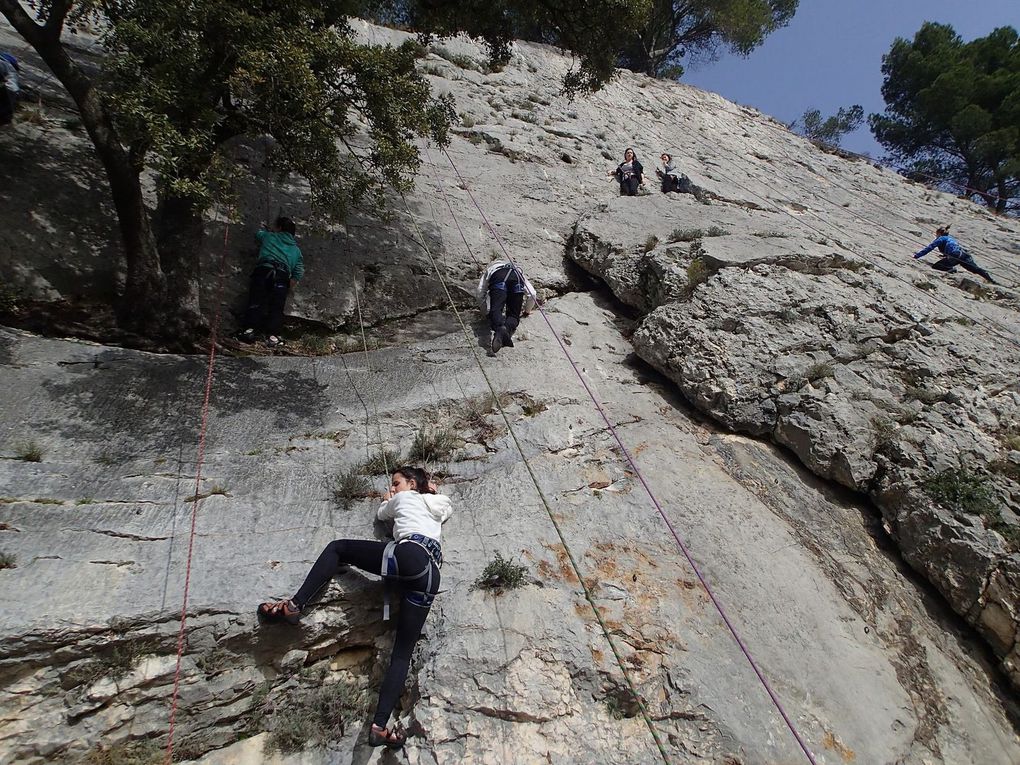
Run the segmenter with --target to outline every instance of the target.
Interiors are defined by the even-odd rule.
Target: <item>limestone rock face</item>
[[[760,114],[691,88],[623,73],[601,93],[569,103],[558,94],[571,62],[545,46],[518,44],[503,71],[490,71],[477,44],[461,39],[437,43],[420,63],[436,90],[454,94],[461,120],[446,156],[430,146],[414,191],[385,221],[361,212],[341,231],[318,235],[305,225],[304,189],[288,180],[242,190],[241,222],[230,229],[224,307],[216,304],[217,280],[203,279],[203,307],[211,316],[243,294],[257,221],[285,210],[299,219],[309,273],[289,305],[293,319],[369,335],[369,351],[321,356],[216,357],[202,468],[197,457],[207,358],[151,354],[0,328],[0,596],[0,764],[163,759],[189,549],[191,566],[174,756],[204,763],[388,763],[395,755],[368,748],[365,733],[391,643],[378,576],[342,573],[297,627],[257,624],[256,604],[291,594],[331,538],[385,538],[372,518],[387,478],[364,466],[384,449],[436,471],[456,510],[444,529],[443,579],[396,716],[413,733],[402,757],[411,763],[793,763],[807,760],[715,607],[718,602],[819,763],[979,764],[1020,761],[1020,744],[1007,707],[1017,679],[1016,441],[1017,401],[1016,293],[929,271],[908,256],[949,218],[979,260],[1005,282],[1014,281],[1018,225],[869,165],[824,154]],[[16,168],[19,184],[0,187],[1,208],[20,225],[0,227],[0,263],[17,287],[38,298],[109,293],[120,272],[113,222],[94,196],[102,178],[39,62],[26,57],[27,75],[47,93],[46,124],[20,123],[0,134],[0,166]],[[477,274],[505,245],[545,296],[545,315],[526,318],[512,348],[486,357],[487,325],[477,313],[448,309],[470,307]],[[668,149],[706,194],[618,197],[607,172],[629,145],[646,161]],[[966,503],[948,507],[933,500],[926,481],[939,471],[964,467],[982,478]],[[525,569],[525,586],[498,594],[473,586],[497,552]],[[210,218],[202,273],[217,274],[223,223]],[[635,463],[628,463],[578,377],[595,396]],[[366,39],[398,44],[407,34],[361,25]],[[75,167],[73,186],[47,193],[68,163]],[[980,639],[952,619],[951,607],[979,630]],[[443,435],[444,448],[421,449],[427,436]],[[242,156],[257,168],[258,146]],[[904,561],[942,593],[935,596]]]
[[[1020,499],[1014,435],[1020,425],[1020,392],[1013,372],[1020,366],[1015,292],[976,284],[967,277],[945,275],[940,282],[915,283],[899,271],[904,267],[880,257],[863,258],[850,240],[838,248],[815,240],[792,221],[785,232],[768,235],[745,232],[771,224],[749,220],[738,234],[733,228],[678,227],[661,245],[658,240],[670,223],[686,220],[668,215],[668,203],[642,204],[622,198],[579,220],[569,255],[585,269],[603,278],[617,297],[645,314],[632,339],[637,354],[677,384],[685,399],[729,429],[771,439],[792,451],[813,473],[874,498],[905,557],[989,640],[1014,684],[1020,680],[1016,639],[1020,623],[1012,619],[1020,591],[1003,589],[1020,561]],[[953,495],[940,498],[932,483],[940,480]],[[671,243],[667,239],[693,239],[689,244]],[[644,245],[634,244],[649,231]]]

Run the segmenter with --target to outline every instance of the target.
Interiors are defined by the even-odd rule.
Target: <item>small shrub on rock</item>
[[[415,438],[408,453],[408,458],[411,462],[426,463],[442,461],[452,454],[456,446],[456,438],[453,432],[445,428],[438,427],[432,428],[424,427],[416,433]]]
[[[400,452],[383,448],[373,452],[371,456],[362,464],[360,471],[366,475],[372,476],[387,475],[395,468],[402,464]]]
[[[480,67],[471,56],[465,54],[455,53],[444,47],[437,47],[434,52],[437,55],[462,69],[469,69],[479,71]]]
[[[882,451],[894,443],[897,431],[897,429],[891,420],[881,417],[875,417],[871,419],[871,424],[875,435],[876,447],[876,451]]]
[[[41,447],[33,441],[21,442],[15,446],[15,458],[22,461],[31,462],[41,462],[43,455]]]
[[[160,765],[164,760],[164,750],[157,742],[128,742],[109,745],[99,743],[85,755],[83,762],[87,765]]]
[[[904,394],[907,399],[919,401],[924,404],[930,405],[945,400],[945,394],[930,390],[922,387],[909,386],[905,388]]]
[[[995,511],[995,495],[987,478],[964,469],[950,469],[929,477],[924,481],[923,486],[927,494],[937,503],[950,510],[984,517]]]
[[[418,39],[411,38],[402,43],[400,47],[412,53],[415,58],[424,58],[428,53],[428,46],[424,44]]]
[[[0,570],[15,568],[17,559],[15,555],[7,552],[0,552]]]
[[[18,293],[8,285],[0,285],[0,315],[7,314],[13,315],[18,313],[20,298]]]
[[[804,377],[811,382],[815,382],[821,379],[834,376],[834,365],[830,362],[821,362],[813,365],[806,370]]]
[[[365,498],[371,493],[372,489],[367,478],[356,469],[345,470],[328,480],[328,487],[332,499],[339,507],[345,511],[351,510],[357,500]]]
[[[711,274],[704,261],[700,258],[696,258],[687,266],[687,284],[684,289],[683,293],[685,298],[689,299],[697,287],[706,282]]]
[[[272,731],[269,748],[287,753],[299,752],[307,745],[326,745],[338,742],[346,735],[349,725],[363,716],[367,708],[363,692],[343,680],[308,689],[295,691],[282,700],[271,715]]]
[[[1020,434],[1012,432],[1001,433],[999,437],[1000,441],[1005,448],[1014,451],[1020,451]]]
[[[498,595],[506,591],[523,587],[526,583],[527,566],[517,565],[497,552],[493,560],[488,563],[479,577],[472,586],[472,589],[479,589],[488,590]]]

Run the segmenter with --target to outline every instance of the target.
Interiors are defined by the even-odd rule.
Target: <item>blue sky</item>
[[[994,27],[1011,26],[1020,30],[1020,0],[801,0],[799,9],[789,26],[771,35],[762,46],[746,58],[725,53],[718,61],[689,67],[681,81],[718,93],[741,104],[752,106],[783,121],[791,122],[810,108],[819,108],[825,117],[836,112],[839,107],[860,103],[867,114],[883,110],[881,60],[897,36],[911,39],[925,20],[949,24],[966,40],[987,35]],[[865,127],[842,141],[846,148],[881,156],[883,152]]]

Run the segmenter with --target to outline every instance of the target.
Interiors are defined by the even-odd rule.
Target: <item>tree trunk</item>
[[[998,196],[995,206],[996,211],[1000,214],[1007,212],[1008,200],[1006,179],[1004,177],[999,179],[997,186]]]
[[[173,332],[180,337],[202,338],[207,334],[208,326],[201,310],[200,297],[200,280],[201,274],[200,257],[201,247],[204,237],[204,220],[192,200],[167,193],[161,198],[156,217],[156,235],[163,271],[166,277],[167,301],[175,307]]]

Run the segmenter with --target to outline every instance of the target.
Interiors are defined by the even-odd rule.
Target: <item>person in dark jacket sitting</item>
[[[624,156],[624,160],[615,170],[606,172],[610,176],[615,175],[620,187],[620,195],[636,196],[639,187],[644,185],[643,168],[632,148],[626,148]]]
[[[296,227],[292,219],[285,217],[279,217],[272,229],[262,228],[255,234],[261,248],[251,277],[248,306],[244,316],[242,332],[238,336],[243,342],[251,342],[261,331],[267,335],[266,343],[271,347],[282,345],[283,341],[279,336],[283,323],[284,309],[289,290],[294,287],[304,274],[302,253],[295,241]]]
[[[656,169],[656,175],[660,179],[662,194],[671,192],[693,194],[698,201],[705,202],[706,198],[704,190],[694,184],[689,177],[677,170],[674,164],[672,156],[667,153],[663,153],[660,158],[663,164],[663,169]]]
[[[924,248],[913,255],[915,260],[923,257],[934,249],[938,249],[943,257],[930,266],[937,270],[953,273],[958,265],[970,272],[981,276],[991,284],[998,284],[987,271],[977,265],[972,256],[961,246],[957,240],[949,235],[949,225],[937,228],[935,233],[937,238]]]

